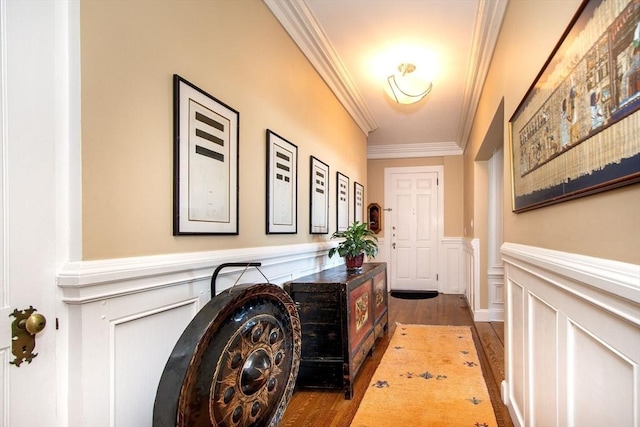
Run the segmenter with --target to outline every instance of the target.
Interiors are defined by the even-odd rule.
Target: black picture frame
[[[354,181],[354,220],[361,223],[366,222],[364,215],[364,186],[356,181]]]
[[[606,0],[588,0],[583,2],[548,59],[509,121],[512,201],[513,211],[517,213],[601,192],[640,181],[640,83],[640,40],[635,40],[634,33],[640,22],[640,10],[633,0],[626,5]]]
[[[271,130],[267,129],[266,133],[267,149],[267,162],[266,169],[267,173],[266,204],[266,234],[297,234],[297,191],[298,171],[297,167],[298,153],[298,147],[286,139]]]
[[[220,234],[235,235],[239,234],[239,112],[178,75],[173,75],[174,103],[174,184],[173,235],[210,234]]]
[[[329,175],[330,169],[328,165],[314,156],[310,156],[310,234],[329,234],[329,191],[330,179]]]
[[[350,181],[348,176],[338,171],[336,174],[336,231],[345,231],[348,227],[350,223],[349,218],[349,203]]]

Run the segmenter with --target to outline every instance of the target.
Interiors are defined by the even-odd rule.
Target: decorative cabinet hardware
[[[46,325],[46,318],[41,314],[36,312],[36,309],[31,306],[28,309],[22,310],[15,309],[9,316],[16,317],[12,324],[12,352],[15,357],[10,363],[19,367],[23,361],[29,363],[38,355],[32,351],[35,349],[35,334],[42,331]]]
[[[396,242],[392,243],[392,248],[395,249],[396,249],[396,243],[394,243]]]

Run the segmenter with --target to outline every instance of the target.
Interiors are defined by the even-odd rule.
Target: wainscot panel
[[[316,244],[309,244],[156,256],[68,263],[58,275],[58,285],[61,289],[63,305],[60,328],[65,328],[68,335],[68,348],[63,349],[69,359],[68,373],[70,425],[111,426],[134,426],[151,425],[153,405],[158,382],[167,360],[176,342],[193,317],[211,299],[211,278],[214,270],[223,263],[238,262],[261,262],[260,272],[254,268],[224,268],[216,279],[216,294],[238,283],[272,283],[279,285],[292,279],[343,264],[342,258],[329,258],[326,253],[335,244],[327,242]]]
[[[440,286],[441,292],[445,294],[465,294],[464,265],[465,265],[464,248],[464,240],[462,237],[458,238],[450,238],[442,238],[442,244],[444,261],[443,264],[444,268],[439,270],[444,272]]]
[[[509,409],[515,426],[551,425],[602,426],[640,425],[640,393],[637,386],[640,382],[640,266],[608,260],[510,243],[506,243],[501,247],[505,266],[507,307],[505,323],[505,382],[503,386],[503,398]]]

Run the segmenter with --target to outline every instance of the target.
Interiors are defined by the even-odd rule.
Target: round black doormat
[[[440,294],[436,291],[403,291],[391,291],[391,296],[396,298],[405,299],[427,299],[436,297]]]

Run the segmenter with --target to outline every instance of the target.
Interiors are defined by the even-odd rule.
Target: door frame
[[[391,253],[392,241],[390,228],[394,222],[393,219],[394,212],[387,209],[394,209],[391,184],[391,175],[395,173],[437,173],[437,213],[438,217],[436,221],[437,227],[437,235],[438,241],[436,245],[436,263],[439,276],[437,282],[438,292],[443,292],[443,276],[442,255],[443,251],[442,246],[444,235],[444,165],[436,165],[434,166],[391,167],[384,168],[384,207],[383,212],[391,217],[383,222],[384,236],[389,243],[384,246],[388,272],[387,290],[390,291],[393,278],[393,271],[394,267],[391,262],[392,258]]]
[[[4,355],[3,393],[0,402],[6,411],[0,410],[0,425],[46,422],[57,425],[69,425],[69,410],[78,404],[69,400],[69,337],[68,306],[61,301],[57,281],[57,273],[69,260],[81,260],[82,206],[81,188],[80,53],[80,4],[71,0],[59,0],[54,2],[22,3],[0,0],[0,119],[0,140],[2,155],[0,190],[2,215],[0,222],[11,221],[9,214],[18,215],[20,209],[27,209],[10,197],[26,180],[19,180],[31,170],[37,171],[42,190],[30,194],[39,204],[33,229],[20,230],[20,238],[25,241],[23,234],[38,232],[45,245],[28,254],[28,265],[38,272],[34,281],[7,272],[10,256],[15,258],[23,256],[19,249],[13,250],[6,235],[0,235],[0,244],[4,249],[0,270],[4,278],[0,281],[5,297],[0,299],[0,306],[23,309],[32,303],[47,319],[47,328],[36,337],[35,352],[40,355],[30,364],[24,363],[19,368],[9,364],[8,354]],[[31,120],[25,104],[30,99],[38,99],[38,112],[45,125],[36,133],[22,131]],[[28,168],[24,166],[24,152],[8,152],[9,144],[20,147],[19,142],[32,144],[34,150],[44,147],[50,156],[31,156]],[[45,388],[47,392],[33,418],[32,403],[19,391],[35,387]],[[14,33],[16,28],[32,29],[29,38]],[[16,64],[28,64],[26,73],[18,74]],[[7,338],[2,331],[0,337],[4,342]],[[38,42],[47,38],[47,44]],[[2,322],[11,322],[7,316]],[[12,401],[20,401],[19,407]]]

